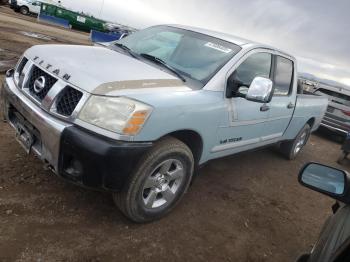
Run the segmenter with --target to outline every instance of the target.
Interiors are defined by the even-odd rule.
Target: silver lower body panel
[[[1,91],[1,100],[5,118],[12,127],[16,128],[16,124],[10,116],[10,110],[13,110],[17,112],[37,131],[38,141],[32,146],[31,151],[35,153],[41,159],[51,166],[57,174],[59,162],[59,156],[61,136],[64,129],[72,125],[62,121],[52,116],[35,104],[17,88],[12,78],[5,78]]]

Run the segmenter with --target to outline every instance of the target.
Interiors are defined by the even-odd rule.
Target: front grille
[[[52,87],[57,81],[57,79],[42,70],[36,66],[34,66],[32,70],[31,75],[28,82],[28,86],[30,94],[36,99],[40,101],[41,102],[46,96]],[[45,81],[45,85],[43,89],[39,90],[35,90],[34,85],[35,81],[41,77],[44,77]]]
[[[56,106],[57,104],[57,113],[62,115],[65,116],[70,116],[73,112],[81,99],[83,95],[83,93],[69,86],[67,86],[63,91],[58,100]]]

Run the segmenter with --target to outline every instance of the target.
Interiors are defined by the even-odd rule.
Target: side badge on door
[[[241,137],[237,137],[239,138],[233,138],[222,140],[220,142],[221,145],[229,143],[234,143],[242,141],[244,139]]]

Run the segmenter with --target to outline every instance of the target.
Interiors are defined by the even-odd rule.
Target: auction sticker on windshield
[[[218,44],[212,43],[213,42],[209,42],[204,45],[207,47],[212,48],[221,52],[225,53],[229,53],[233,50],[229,48],[227,48]]]

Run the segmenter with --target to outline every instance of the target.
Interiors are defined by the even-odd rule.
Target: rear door
[[[274,70],[273,75],[274,89],[274,93],[271,101],[269,104],[270,109],[269,112],[265,127],[265,134],[263,138],[264,141],[275,139],[282,137],[288,126],[290,122],[293,115],[296,102],[296,88],[293,88],[295,79],[294,70],[294,65],[293,61],[285,57],[278,55],[274,55]]]

